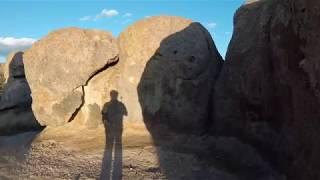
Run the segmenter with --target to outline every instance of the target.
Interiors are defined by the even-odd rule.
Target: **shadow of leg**
[[[102,180],[110,180],[112,160],[112,155],[114,139],[114,136],[106,131],[106,142],[104,154],[102,165],[101,173],[100,178]]]
[[[120,133],[115,136],[115,144],[114,159],[113,168],[112,179],[115,180],[121,180],[122,178],[122,140],[121,133]]]

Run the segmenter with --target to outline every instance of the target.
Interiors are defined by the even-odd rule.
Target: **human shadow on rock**
[[[103,107],[102,112],[103,121],[105,128],[106,141],[104,154],[100,178],[102,180],[115,180],[122,179],[122,143],[123,121],[123,116],[128,116],[127,110],[125,106],[122,102],[118,100],[118,92],[113,89],[110,93],[110,101],[105,103]]]

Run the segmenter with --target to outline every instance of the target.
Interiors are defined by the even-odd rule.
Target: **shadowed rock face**
[[[37,130],[41,128],[34,116],[31,107],[32,99],[30,95],[31,93],[28,83],[25,78],[23,58],[23,52],[18,52],[8,56],[9,57],[4,67],[7,74],[6,83],[3,90],[0,101],[0,135],[12,134],[23,131],[33,130]]]
[[[39,122],[43,125],[59,126],[73,120],[84,103],[84,87],[94,75],[103,69],[107,68],[108,65],[117,61],[118,50],[114,39],[109,33],[96,30],[83,30],[75,28],[69,28],[56,31],[50,34],[46,37],[33,45],[24,55],[25,59],[26,75],[29,82],[32,93],[33,101],[32,107]]]
[[[9,54],[3,68],[4,76],[6,83],[9,79],[9,77],[13,78],[15,77],[17,78],[26,76],[25,75],[23,59],[23,52],[14,52]]]
[[[214,119],[213,133],[239,136],[253,143],[273,159],[278,159],[278,164],[288,172],[290,179],[319,179],[320,175],[318,171],[320,159],[320,147],[318,141],[320,136],[319,129],[320,112],[318,108],[320,104],[319,93],[319,72],[318,67],[320,62],[318,58],[319,54],[320,3],[316,1],[300,0],[296,1],[292,0],[261,0],[242,6],[235,15],[235,28],[232,40],[229,47],[225,63],[215,88],[214,103]]]
[[[122,33],[119,38],[120,56],[120,60],[119,64],[121,72],[119,93],[123,96],[123,102],[127,105],[129,118],[135,119],[144,120],[147,125],[153,124],[166,125],[179,131],[187,132],[200,133],[204,131],[204,126],[208,118],[208,100],[211,94],[216,75],[218,74],[222,60],[207,30],[199,24],[183,18],[162,16],[151,18],[137,22]]]

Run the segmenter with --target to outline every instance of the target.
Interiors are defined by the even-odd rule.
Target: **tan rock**
[[[115,65],[93,77],[85,88],[85,104],[84,104],[74,122],[95,127],[101,123],[102,116],[97,107],[102,111],[105,103],[110,102],[110,93],[113,89],[119,93],[118,100],[122,102],[127,109],[128,115],[124,117],[124,121],[151,123],[142,113],[143,110],[151,115],[151,119],[162,125],[168,125],[183,131],[201,132],[204,128],[208,115],[207,109],[208,103],[215,77],[220,67],[222,59],[218,53],[208,32],[199,24],[183,18],[166,16],[149,18],[138,22],[131,26],[122,33],[119,38],[120,55],[118,64]],[[91,117],[99,117],[98,122]]]
[[[76,28],[67,28],[50,33],[48,36],[37,42],[25,54],[25,58],[26,76],[29,82],[32,93],[33,102],[32,107],[38,121],[43,125],[50,125],[55,126],[62,125],[73,119],[83,102],[83,88],[94,74],[108,66],[108,64],[113,63],[117,61],[118,51],[115,39],[107,32],[95,30],[84,30]]]

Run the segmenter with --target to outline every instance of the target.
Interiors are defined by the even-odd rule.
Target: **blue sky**
[[[36,40],[46,35],[51,31],[57,29],[71,26],[76,27],[100,29],[110,31],[115,37],[129,25],[140,19],[158,15],[172,15],[185,17],[201,23],[210,31],[217,46],[220,52],[224,57],[233,29],[233,15],[236,10],[243,2],[243,0],[114,0],[112,1],[104,0],[13,0],[0,0],[0,61],[3,61],[8,52],[17,49],[24,49],[30,46]]]

